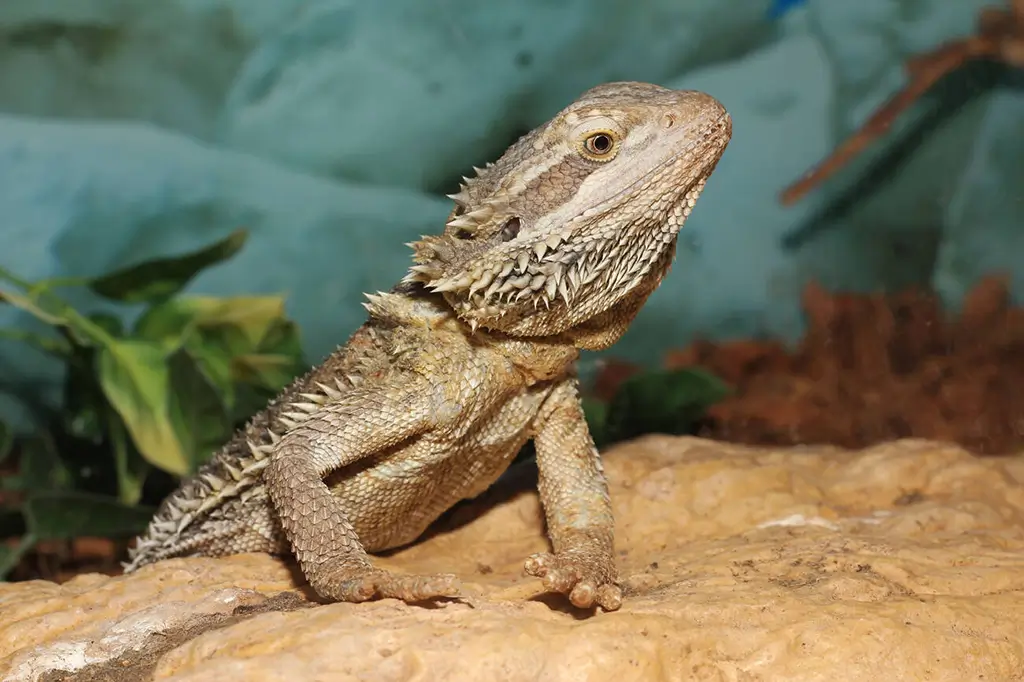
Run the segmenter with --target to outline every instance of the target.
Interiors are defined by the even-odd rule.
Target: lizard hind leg
[[[266,474],[269,489],[279,511],[281,524],[290,540],[293,551],[303,573],[317,594],[332,601],[361,602],[376,598],[394,598],[409,602],[459,596],[461,585],[454,575],[401,575],[373,567],[348,517],[342,500],[334,496],[307,459],[288,456],[288,443],[283,443],[284,447],[278,452],[279,464],[268,467]]]
[[[454,575],[399,575],[374,567],[350,519],[348,505],[366,502],[336,497],[324,481],[325,475],[421,433],[429,417],[429,406],[416,408],[419,397],[425,392],[422,386],[415,385],[389,392],[360,394],[356,391],[324,408],[281,438],[263,475],[264,482],[285,535],[305,577],[320,596],[335,601],[360,602],[375,598],[395,598],[410,602],[459,596],[461,585]],[[366,404],[374,405],[375,410],[363,410]]]
[[[281,523],[291,542],[292,549],[303,573],[317,594],[332,601],[361,602],[376,598],[394,598],[409,602],[417,602],[440,598],[457,597],[462,587],[454,574],[410,575],[395,574],[373,566],[348,517],[342,500],[334,496],[322,481],[314,481],[315,471],[300,475],[298,470],[309,464],[307,460],[288,458],[286,447],[278,466],[268,467],[267,474],[271,490],[282,491],[281,496],[285,500],[279,507]]]

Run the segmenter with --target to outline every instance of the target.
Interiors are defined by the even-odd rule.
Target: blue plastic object
[[[788,11],[798,6],[805,4],[806,0],[774,0],[773,4],[769,11],[769,16],[774,19],[776,19],[782,16]]]

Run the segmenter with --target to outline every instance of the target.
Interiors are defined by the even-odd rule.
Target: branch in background
[[[979,15],[977,33],[970,37],[943,45],[932,51],[911,58],[905,67],[910,80],[907,86],[891,98],[876,111],[861,128],[848,138],[828,157],[781,193],[780,200],[785,205],[793,204],[860,154],[877,139],[884,135],[897,119],[940,80],[969,62],[984,59],[994,60],[1015,68],[1024,68],[1024,0],[1013,0],[1010,10],[986,8]]]

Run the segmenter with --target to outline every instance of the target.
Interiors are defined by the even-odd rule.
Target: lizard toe
[[[377,586],[380,596],[387,598],[394,598],[409,602],[415,602],[433,599],[457,597],[461,592],[461,582],[456,576],[448,574],[420,575],[398,575],[381,571],[387,575]]]
[[[582,608],[602,607],[606,611],[617,610],[621,605],[621,589],[612,581],[610,569],[601,562],[594,562],[587,557],[576,554],[563,554],[537,553],[528,558],[525,564],[525,572],[529,575],[540,578],[545,589],[554,592],[566,594],[573,605]]]
[[[326,581],[326,585],[314,586],[319,595],[335,601],[358,603],[381,598],[394,598],[409,602],[416,602],[434,599],[460,596],[461,584],[456,576],[447,574],[425,575],[406,575],[396,574],[380,569],[367,569],[355,575],[349,570],[343,578]]]
[[[606,611],[614,611],[620,609],[622,602],[622,592],[621,587],[615,584],[607,583],[598,588],[595,599],[598,605]]]

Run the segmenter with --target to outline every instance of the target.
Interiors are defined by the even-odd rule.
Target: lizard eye
[[[610,159],[613,155],[616,145],[616,137],[611,131],[601,130],[589,134],[583,141],[581,152],[586,156],[594,160],[599,160],[604,161]]]
[[[586,141],[586,147],[589,152],[596,154],[603,154],[609,152],[613,144],[611,139],[607,134],[599,133],[589,137]]]

